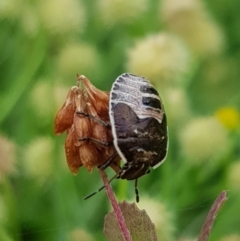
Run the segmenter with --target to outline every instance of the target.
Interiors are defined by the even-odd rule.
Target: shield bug
[[[157,91],[146,78],[126,73],[118,77],[113,84],[110,92],[109,109],[110,122],[112,126],[112,132],[114,140],[114,146],[125,164],[123,166],[117,177],[122,179],[133,180],[138,178],[150,172],[150,167],[157,168],[165,159],[167,153],[168,141],[167,122],[163,104],[161,99]]]
[[[166,115],[162,101],[157,91],[149,81],[143,77],[138,76],[128,73],[124,73],[117,78],[113,84],[110,92],[109,107],[109,114],[114,146],[117,152],[123,161],[125,163],[112,179],[117,178],[131,180],[135,180],[135,189],[137,203],[139,199],[137,187],[137,182],[138,178],[150,172],[150,168],[156,168],[163,163],[167,155],[168,141],[168,135]],[[105,169],[111,162],[111,158],[107,161],[98,168]],[[91,196],[98,192],[96,192],[86,197],[85,199]],[[103,190],[102,186],[98,191]]]

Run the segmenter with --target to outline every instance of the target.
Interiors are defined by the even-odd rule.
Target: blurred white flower
[[[38,8],[41,20],[44,28],[48,30],[51,35],[58,34],[63,34],[71,32],[82,32],[85,25],[85,10],[81,2],[76,0],[42,0],[37,2],[39,3]]]
[[[1,135],[0,136],[0,182],[5,176],[10,175],[16,173],[16,147],[15,143],[14,143],[5,137]]]
[[[188,14],[191,15],[191,14],[198,15],[202,14],[205,12],[203,2],[198,0],[181,0],[177,1],[171,0],[162,0],[160,4],[160,7],[163,19],[166,21],[171,20],[174,16],[180,13]]]
[[[240,191],[240,174],[239,176],[240,170],[240,160],[237,161],[232,163],[231,164],[229,167],[227,175],[228,184],[229,188],[237,191]]]
[[[22,1],[20,0],[1,0],[0,3],[0,19],[5,19],[3,18],[9,19],[13,19],[17,17],[21,11],[22,3]]]
[[[159,92],[162,97],[166,113],[167,113],[167,117],[168,125],[172,128],[182,128],[182,124],[186,122],[188,120],[191,113],[189,105],[189,100],[185,91],[183,88],[167,88],[163,93],[163,95],[161,95],[161,89],[159,89]]]
[[[21,21],[23,29],[27,35],[28,34],[31,37],[35,37],[38,32],[40,24],[39,20],[39,16],[38,16],[36,8],[32,6],[29,4],[25,4],[22,9],[21,14]]]
[[[181,238],[176,241],[197,241],[199,239],[195,238]]]
[[[227,130],[223,126],[216,117],[210,117],[203,117],[194,119],[189,122],[181,132],[179,137],[181,150],[186,159],[193,163],[198,164],[204,161],[211,161],[211,159],[220,155],[228,148],[229,142]]]
[[[91,234],[81,229],[76,229],[72,231],[71,231],[70,235],[68,236],[70,236],[69,241],[93,241],[95,240]]]
[[[38,116],[42,118],[40,124],[44,124],[51,122],[55,115],[57,111],[61,106],[69,90],[70,89],[60,84],[57,84],[57,86],[52,86],[51,82],[47,80],[39,80],[34,86],[30,94],[30,101],[33,109]],[[51,99],[51,104],[49,104],[49,99]]]
[[[240,235],[236,234],[231,234],[233,235],[226,236],[220,239],[219,241],[240,241]]]
[[[23,152],[23,157],[22,164],[26,175],[31,178],[36,179],[37,181],[40,185],[47,181],[49,177],[50,177],[54,170],[54,154],[53,156],[54,145],[53,140],[49,137],[41,137],[39,138],[34,140],[26,146]]]
[[[154,223],[159,240],[168,241],[172,240],[173,235],[174,231],[173,220],[173,214],[169,211],[168,211],[166,206],[163,203],[147,197],[141,197],[141,200],[137,205],[139,209],[143,209],[146,211],[150,218],[153,223]]]
[[[220,53],[224,47],[225,41],[223,32],[207,11],[202,1],[198,0],[163,0],[160,4],[160,15],[163,19],[169,29],[183,38],[189,45],[193,52],[201,56],[206,57],[216,54]]]
[[[54,112],[54,116],[63,104],[70,89],[70,87],[67,87],[63,85],[59,84],[58,84],[54,86],[52,90],[53,90],[54,106],[53,104]],[[73,81],[71,83],[73,86],[76,82],[77,83],[73,77]]]
[[[58,60],[58,69],[59,75],[65,77],[66,79],[70,79],[70,80],[72,84],[72,77],[76,76],[76,74],[83,74],[87,76],[89,75],[91,76],[98,73],[99,67],[99,55],[96,49],[92,45],[81,43],[77,43],[75,44],[70,44],[63,48],[59,55]]]
[[[97,4],[99,18],[101,19],[106,26],[111,26],[115,24],[126,24],[130,23],[140,17],[147,9],[148,5],[148,1],[146,0],[130,0],[132,1],[126,0],[99,0]]]
[[[128,71],[138,75],[143,76],[147,78],[152,82],[161,88],[164,85],[170,85],[182,84],[184,74],[189,71],[191,60],[191,58],[188,50],[181,40],[173,35],[168,33],[161,33],[159,34],[151,35],[139,40],[133,48],[129,50],[127,54],[128,58],[127,67]]]

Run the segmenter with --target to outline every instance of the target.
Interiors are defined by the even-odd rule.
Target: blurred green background
[[[164,164],[139,180],[140,207],[147,210],[156,226],[159,241],[183,240],[195,240],[207,213],[218,194],[223,190],[228,190],[229,199],[218,216],[209,240],[233,241],[240,240],[240,107],[240,1],[236,0],[161,0],[101,0],[97,1],[77,0],[1,0],[0,7],[0,193],[0,241],[7,241],[41,241],[64,240],[71,241],[106,240],[102,232],[105,214],[111,209],[104,191],[86,201],[81,199],[102,185],[101,179],[97,169],[90,174],[82,167],[77,176],[73,176],[67,166],[64,154],[64,135],[59,137],[53,135],[53,122],[56,113],[64,102],[68,91],[76,82],[76,74],[85,74],[94,85],[103,90],[110,90],[112,82],[122,73],[129,72],[146,77],[156,86],[164,102],[168,120],[170,144],[168,157]],[[112,185],[119,201],[126,200],[134,201],[134,182],[115,180]],[[110,169],[109,176],[113,175]]]

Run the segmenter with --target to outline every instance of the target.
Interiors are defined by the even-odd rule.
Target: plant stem
[[[226,191],[222,191],[216,199],[211,208],[207,216],[200,232],[200,234],[198,238],[198,241],[207,241],[209,237],[213,224],[218,213],[221,208],[227,199],[227,193]]]
[[[105,186],[105,191],[106,189],[107,194],[112,206],[118,222],[120,228],[125,241],[132,241],[129,230],[127,228],[125,220],[123,216],[120,208],[113,192],[110,185],[109,184],[108,179],[106,173],[102,170],[100,169],[101,176]]]

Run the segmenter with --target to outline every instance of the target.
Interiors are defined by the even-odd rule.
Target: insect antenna
[[[138,184],[138,179],[135,179],[135,189],[136,201],[138,204],[139,200],[139,194],[137,186]]]
[[[84,200],[88,199],[96,194],[105,188],[106,188],[106,185],[104,185],[101,187],[96,191],[84,197],[83,200]],[[109,184],[117,177],[119,173],[117,173],[108,181],[108,185]]]

